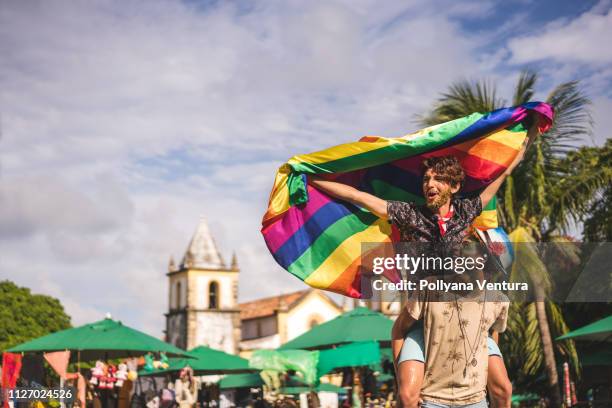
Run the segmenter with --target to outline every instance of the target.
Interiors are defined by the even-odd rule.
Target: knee
[[[399,393],[402,408],[417,408],[419,400],[419,391],[416,391],[410,388],[402,388]]]

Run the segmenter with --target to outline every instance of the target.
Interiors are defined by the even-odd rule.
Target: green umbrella
[[[120,322],[108,318],[97,322],[53,333],[13,347],[6,351],[16,353],[30,353],[69,350],[78,353],[73,353],[72,358],[77,358],[83,361],[91,361],[97,359],[110,359],[140,356],[149,352],[163,352],[170,356],[189,356],[185,351],[151,336],[124,325]]]
[[[369,341],[375,341],[389,343],[391,339],[391,329],[393,325],[393,321],[381,314],[364,307],[358,307],[337,317],[334,319],[314,327],[312,329],[283,345],[280,349],[317,349],[328,348],[335,345],[346,343]]]
[[[188,351],[189,355],[195,358],[174,358],[170,359],[168,368],[160,370],[150,371],[140,370],[139,375],[149,376],[165,374],[179,371],[188,366],[192,368],[195,375],[204,375],[234,373],[233,374],[252,372],[256,370],[249,368],[249,361],[243,358],[204,346],[199,346]]]
[[[218,384],[220,389],[244,388],[251,387],[260,387],[265,383],[261,377],[258,373],[253,373],[251,374],[234,374],[228,375],[224,377],[220,380]]]
[[[561,340],[573,338],[579,338],[580,340],[599,341],[603,341],[612,342],[612,314],[610,316],[565,334],[557,338],[556,340]]]
[[[319,352],[319,360],[317,366],[317,374],[319,377],[328,373],[337,368],[346,367],[356,367],[363,366],[380,365],[381,357],[380,348],[378,343],[373,340],[368,342],[358,342],[345,345],[332,349],[323,350]]]

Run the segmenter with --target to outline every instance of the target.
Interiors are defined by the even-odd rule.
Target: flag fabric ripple
[[[459,159],[466,173],[466,179],[460,194],[469,195],[476,194],[503,173],[515,158],[528,133],[528,122],[542,134],[552,125],[553,110],[550,105],[539,102],[531,102],[519,106],[499,109],[488,113],[476,113],[396,138],[366,136],[355,142],[344,144],[313,153],[294,156],[277,171],[267,210],[262,221],[262,233],[268,248],[275,259],[282,267],[311,286],[360,299],[360,271],[361,243],[368,242],[380,243],[397,241],[399,235],[393,226],[366,210],[329,196],[307,184],[307,176],[314,174],[351,185],[385,199],[423,203],[421,184],[421,164],[424,158],[453,155]],[[474,222],[475,227],[484,230],[498,226],[494,199]]]

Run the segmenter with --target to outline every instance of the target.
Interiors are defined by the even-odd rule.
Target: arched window
[[[181,307],[181,283],[179,282],[177,282],[175,288],[175,308],[177,308],[177,309]]]
[[[216,281],[212,281],[209,285],[209,309],[218,309],[219,307],[218,287],[218,283]]]

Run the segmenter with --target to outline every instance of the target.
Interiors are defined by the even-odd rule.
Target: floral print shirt
[[[472,198],[452,198],[451,203],[453,210],[452,216],[446,223],[446,234],[441,234],[438,222],[438,216],[430,211],[425,205],[419,205],[410,202],[388,201],[387,208],[388,220],[399,229],[401,242],[422,242],[461,243],[469,233],[469,228],[474,219],[482,213],[482,203],[479,195]]]

